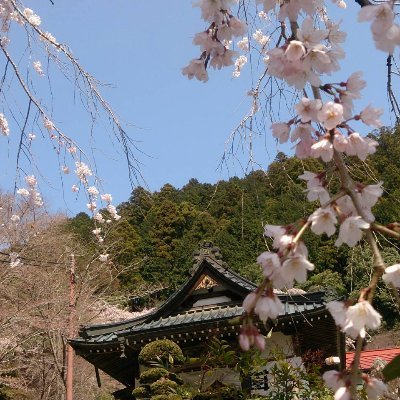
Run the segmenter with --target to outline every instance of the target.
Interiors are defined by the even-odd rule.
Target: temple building
[[[140,373],[138,355],[144,345],[152,341],[165,338],[176,342],[188,357],[197,354],[207,341],[214,337],[226,340],[237,347],[237,337],[240,332],[243,300],[248,293],[255,290],[257,286],[234,272],[222,261],[219,250],[209,242],[203,242],[199,249],[195,254],[194,263],[190,278],[160,306],[144,316],[116,323],[82,326],[79,332],[79,337],[69,340],[77,354],[95,366],[96,374],[101,370],[128,388],[115,394],[117,398],[130,399],[128,394],[134,388]],[[340,333],[325,306],[324,292],[309,293],[293,290],[288,293],[276,292],[284,306],[284,311],[276,320],[264,324],[258,321],[258,327],[263,334],[268,335],[264,357],[268,360],[273,349],[279,348],[287,358],[307,363],[306,355],[315,352],[322,359],[338,355],[344,362],[344,337]],[[263,381],[256,388],[262,393],[268,388],[267,367]],[[195,376],[196,371],[185,371],[188,376]]]

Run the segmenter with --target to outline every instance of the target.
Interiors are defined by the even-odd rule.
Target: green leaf
[[[172,355],[170,353],[168,356],[169,362],[172,366],[174,363],[174,359]]]
[[[399,377],[400,377],[400,355],[394,357],[384,368],[382,371],[385,381],[388,382]]]

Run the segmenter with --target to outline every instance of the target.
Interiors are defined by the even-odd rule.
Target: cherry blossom
[[[283,262],[282,267],[282,274],[285,279],[287,284],[286,286],[289,288],[293,287],[294,281],[301,283],[305,282],[307,279],[307,271],[312,271],[315,265],[308,261],[305,256],[299,255],[294,256],[290,256]]]
[[[239,338],[239,345],[243,351],[249,351],[250,347],[255,346],[262,352],[265,348],[265,336],[261,335],[256,327],[252,325],[245,325],[242,329]]]
[[[11,222],[16,223],[14,224],[18,224],[20,221],[20,216],[15,214],[13,214],[10,218]]]
[[[286,123],[275,123],[271,125],[272,133],[273,137],[279,139],[279,143],[286,143],[289,138],[290,130],[290,126]]]
[[[369,229],[369,223],[363,220],[361,216],[350,216],[341,223],[338,238],[334,244],[338,247],[344,243],[353,248],[359,240],[360,242],[362,235],[362,229]]]
[[[385,383],[378,379],[373,377],[369,377],[367,374],[363,374],[362,377],[364,381],[364,386],[368,396],[368,399],[373,400],[375,400],[381,397],[384,393],[388,391],[388,387]]]
[[[40,76],[44,76],[44,71],[43,73],[42,65],[40,61],[34,61],[32,64],[34,69]]]
[[[347,333],[355,339],[359,334],[362,338],[366,336],[365,335],[365,327],[372,329],[376,329],[380,326],[381,320],[381,316],[372,306],[369,302],[365,300],[361,300],[354,305],[349,307],[346,312],[346,321],[343,327],[343,331]]]
[[[102,195],[101,194],[101,198],[102,200],[108,202],[106,203],[111,203],[112,201],[112,195],[107,193]]]
[[[383,114],[383,110],[378,108],[375,108],[370,105],[369,105],[361,112],[360,116],[362,121],[366,124],[370,126],[373,126],[379,129],[382,125],[381,120],[380,122],[379,117]]]
[[[346,88],[346,95],[351,97],[354,98],[361,98],[361,90],[365,88],[366,87],[366,83],[367,82],[362,79],[361,78],[363,74],[361,71],[357,71],[352,74],[348,79],[345,84]]]
[[[328,162],[332,160],[333,154],[333,146],[329,138],[323,137],[316,143],[311,146],[311,156],[315,158],[321,158],[324,162]]]
[[[185,67],[181,70],[183,75],[187,75],[190,80],[194,77],[199,80],[205,82],[209,81],[208,80],[208,74],[205,68],[204,63],[202,59],[194,59],[190,61],[189,65]]]
[[[312,100],[308,98],[303,97],[299,103],[295,105],[295,109],[297,113],[300,117],[303,123],[311,121],[317,121],[318,119],[317,115],[322,106],[322,104],[321,100],[317,99],[318,100]]]
[[[334,128],[338,125],[344,120],[343,115],[343,105],[329,101],[323,105],[321,109],[318,113],[318,120],[323,123],[326,129],[329,130]]]
[[[365,207],[369,207],[370,208],[374,206],[383,193],[382,184],[384,183],[381,181],[378,183],[373,185],[369,185],[363,186],[364,185],[359,185],[358,190],[360,197],[361,201]]]
[[[264,323],[270,318],[275,320],[279,315],[284,313],[284,308],[282,303],[276,295],[271,292],[270,293],[260,297],[258,300],[254,309],[254,311]]]
[[[385,272],[382,277],[385,282],[389,284],[393,284],[396,287],[400,287],[400,264],[395,264],[391,266],[390,266],[385,269]]]
[[[3,136],[8,136],[10,132],[7,119],[5,117],[3,113],[0,113],[0,130]]]
[[[336,325],[340,326],[338,327],[343,327],[346,323],[346,316],[347,308],[346,304],[340,301],[330,301],[326,306],[328,310],[334,319]]]
[[[94,186],[92,186],[88,188],[87,191],[93,198],[93,199],[97,199],[97,197],[99,193],[98,189]]]
[[[318,235],[325,233],[329,236],[331,236],[335,233],[336,229],[337,218],[335,213],[331,207],[325,208],[319,208],[309,217],[309,221],[311,221],[311,230]]]
[[[102,262],[107,262],[109,255],[110,254],[100,254],[99,256],[99,260]]]
[[[247,57],[243,55],[240,55],[235,61],[235,69],[232,74],[233,76],[233,77],[237,78],[240,76],[242,69],[247,62]]]
[[[17,190],[17,194],[18,194],[24,197],[28,197],[30,194],[30,193],[27,189],[23,188],[21,188]]]
[[[86,182],[87,178],[88,177],[92,175],[92,171],[90,169],[85,163],[81,162],[75,162],[76,168],[75,172],[78,177],[81,181]]]
[[[334,370],[330,370],[325,372],[324,372],[322,376],[327,386],[331,388],[331,389],[335,391],[342,387],[346,386],[345,385],[342,374],[338,371]]]
[[[292,61],[297,61],[301,59],[305,54],[306,50],[302,42],[296,40],[292,40],[286,49],[285,54],[287,60]]]
[[[373,139],[366,140],[370,138],[363,138],[358,132],[354,132],[349,135],[348,140],[347,146],[345,151],[347,155],[355,155],[363,161],[367,158],[368,155],[374,153],[376,149],[376,145],[374,143]]]

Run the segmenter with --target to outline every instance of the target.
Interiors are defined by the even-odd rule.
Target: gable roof
[[[218,254],[212,250],[199,253],[191,275],[185,283],[157,309],[143,316],[120,322],[83,326],[79,332],[79,337],[68,341],[78,354],[94,365],[127,386],[132,385],[138,372],[137,356],[141,348],[151,341],[163,338],[170,338],[183,345],[208,339],[210,335],[219,334],[233,337],[239,334],[241,322],[239,318],[245,313],[241,303],[247,294],[255,290],[257,286],[230,269],[218,258]],[[330,320],[325,308],[324,292],[290,294],[281,292],[276,292],[284,306],[284,312],[278,317],[277,330],[298,329],[303,323],[312,326],[317,321]],[[229,320],[236,319],[234,323]]]
[[[216,258],[214,254],[206,252],[200,254],[193,268],[191,277],[176,290],[160,307],[141,317],[119,322],[81,326],[79,333],[80,338],[71,341],[71,343],[83,340],[88,343],[103,343],[118,340],[118,337],[161,330],[186,325],[191,325],[214,320],[221,320],[234,318],[243,315],[242,302],[246,295],[257,288],[258,286],[228,268],[224,262]],[[325,309],[324,292],[319,292],[300,294],[289,294],[277,291],[277,294],[284,306],[284,313],[278,317],[301,317],[305,313],[312,311],[319,311]],[[237,296],[237,300],[224,304],[207,305],[202,307],[192,308],[190,306],[182,307],[186,300],[195,293],[204,277],[209,277],[213,282],[232,294]]]

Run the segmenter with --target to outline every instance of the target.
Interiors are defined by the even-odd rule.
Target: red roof
[[[365,370],[371,369],[376,359],[380,359],[386,362],[390,362],[395,356],[400,355],[400,348],[385,348],[387,349],[382,349],[362,351],[360,361],[360,369]],[[355,352],[354,351],[350,352],[346,352],[346,368],[350,367],[354,357]]]

